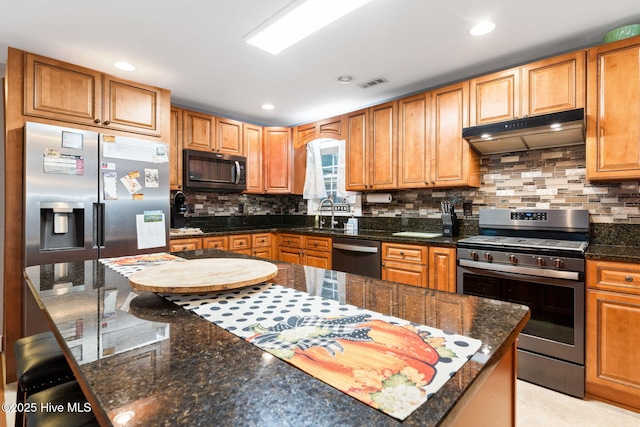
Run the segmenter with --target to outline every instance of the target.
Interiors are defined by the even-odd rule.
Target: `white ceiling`
[[[275,56],[244,43],[242,37],[293,0],[111,0],[102,2],[82,0],[0,0],[0,63],[6,63],[7,47],[13,47],[91,68],[136,81],[170,89],[173,103],[224,116],[267,125],[295,125],[355,110],[403,95],[570,50],[600,43],[605,33],[618,26],[640,22],[640,0],[536,0],[527,2],[510,0],[375,0]],[[495,32],[481,37],[470,36],[468,30],[474,23],[488,18],[498,24]],[[113,68],[112,62],[125,60],[136,64],[138,71],[126,73]],[[390,82],[364,90],[356,85],[382,76]],[[335,79],[345,73],[356,77],[353,84],[340,84]],[[274,104],[276,109],[264,112],[259,106],[267,102]]]

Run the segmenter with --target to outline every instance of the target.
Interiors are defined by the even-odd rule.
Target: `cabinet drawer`
[[[217,237],[206,237],[202,239],[203,243],[202,245],[204,249],[213,249],[228,250],[228,236],[219,236]]]
[[[252,237],[252,246],[253,248],[264,247],[268,247],[272,245],[272,237],[271,233],[261,233],[257,234],[253,234]]]
[[[172,252],[183,251],[196,250],[202,248],[202,238],[189,238],[187,239],[179,239],[170,241],[170,251]]]
[[[251,249],[251,235],[233,235],[229,237],[229,250],[234,251],[246,249]]]
[[[330,238],[315,237],[305,236],[304,243],[304,247],[307,249],[330,252],[332,249],[331,244],[332,246],[332,239]]]
[[[629,293],[640,295],[640,265],[632,263],[587,260],[587,285],[589,288]]]
[[[282,246],[300,248],[302,247],[302,244],[303,236],[299,235],[291,234],[281,234],[280,237],[279,241],[279,245]]]
[[[409,263],[426,264],[427,256],[427,247],[414,245],[407,245],[387,243],[382,243],[382,260],[392,260],[405,262]]]

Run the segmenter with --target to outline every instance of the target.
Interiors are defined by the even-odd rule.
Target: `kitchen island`
[[[403,422],[399,421],[348,396],[277,358],[265,357],[268,353],[216,325],[153,293],[133,292],[127,278],[96,260],[28,267],[24,272],[30,287],[62,346],[96,416],[103,425],[134,425],[323,426],[421,426],[478,424],[511,425],[515,424],[515,345],[517,336],[529,318],[529,309],[523,306],[468,296],[440,292],[342,273],[274,261],[279,273],[269,282],[480,340],[482,347],[451,379]],[[200,250],[176,254],[187,259],[231,257],[238,258],[237,254],[215,250]]]

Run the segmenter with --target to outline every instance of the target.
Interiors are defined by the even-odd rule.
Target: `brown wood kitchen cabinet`
[[[587,165],[587,179],[592,180],[623,180],[640,178],[640,131],[638,127],[640,120],[640,108],[637,103],[640,98],[640,36],[588,49],[587,116],[586,153]]]
[[[363,110],[357,111],[346,115],[346,186],[348,190],[361,191],[392,189],[397,188],[397,100]]]
[[[238,235],[229,235],[229,243],[228,250],[239,254],[248,255],[252,255],[251,248],[252,238],[251,234],[242,234]]]
[[[199,238],[193,238],[171,239],[169,246],[171,252],[188,251],[202,249],[202,238],[198,237]]]
[[[332,261],[332,239],[329,237],[319,237],[294,234],[284,233],[279,235],[279,260],[281,261],[327,269],[331,269]]]
[[[263,175],[265,165],[263,165],[263,127],[245,123],[243,126],[243,135],[245,148],[246,162],[246,188],[245,193],[255,194],[264,192]]]
[[[182,190],[183,169],[182,137],[182,124],[183,112],[181,108],[171,107],[170,118],[171,125],[170,127],[169,150],[170,176],[170,190]]]
[[[202,237],[202,249],[211,249],[228,250],[229,240],[228,236],[212,236],[208,237]]]
[[[251,245],[252,247],[252,255],[258,257],[268,259],[274,259],[273,252],[273,243],[274,237],[272,233],[256,233],[251,235],[252,241]]]
[[[162,138],[162,111],[167,103],[167,114],[170,91],[122,79],[79,66],[29,53],[25,53],[25,92],[24,115],[97,127],[107,130],[116,130],[136,133]]]
[[[291,129],[284,127],[265,127],[263,130],[263,142],[264,192],[272,194],[290,194],[292,189],[292,177],[293,153],[291,141]]]
[[[323,138],[330,138],[339,140],[343,138],[343,131],[346,125],[345,118],[344,116],[337,116],[302,125],[296,126],[293,130],[293,147],[296,149],[305,145],[314,139]]]
[[[242,132],[242,123],[234,120],[214,116],[204,113],[188,110],[183,110],[183,148],[188,149],[235,155],[243,155],[244,151],[244,144]]]
[[[427,260],[428,248],[424,246],[382,242],[382,279],[384,280],[406,284],[426,288],[428,284]]]
[[[431,176],[431,140],[428,123],[430,119],[431,103],[431,93],[427,92],[411,97],[400,99],[398,103],[398,188],[421,188],[430,186]]]
[[[456,275],[456,249],[436,246],[429,246],[428,253],[428,267],[429,275],[428,286],[429,288],[452,293],[457,293],[456,284],[457,280]]]
[[[586,345],[586,394],[630,408],[636,411],[640,410],[640,352],[640,335],[637,330],[640,323],[640,265],[633,263],[587,260]]]
[[[430,151],[431,163],[430,184],[434,187],[480,187],[480,159],[478,155],[462,137],[462,128],[468,125],[468,82],[463,82],[431,91],[431,112]]]
[[[470,126],[486,124],[584,107],[585,103],[585,50],[565,54],[517,67],[482,76],[470,80]]]

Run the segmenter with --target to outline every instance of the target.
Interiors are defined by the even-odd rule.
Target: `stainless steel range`
[[[518,378],[574,396],[584,398],[584,354],[585,296],[584,279],[585,265],[584,254],[589,240],[589,214],[587,210],[481,209],[479,219],[480,235],[458,241],[457,292],[528,305],[531,310],[531,318],[520,335],[518,342]]]

